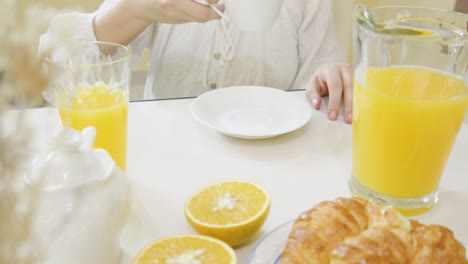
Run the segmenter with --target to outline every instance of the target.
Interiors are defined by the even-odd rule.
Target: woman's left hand
[[[320,109],[322,101],[322,96],[329,95],[328,110],[328,116],[330,120],[335,120],[338,118],[342,97],[344,102],[344,118],[345,122],[351,124],[352,120],[353,90],[353,69],[351,64],[343,63],[333,63],[331,64],[325,64],[318,68],[309,81],[306,88],[306,96],[310,104],[316,109]]]

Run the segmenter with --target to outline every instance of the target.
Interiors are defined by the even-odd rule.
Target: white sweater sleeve
[[[49,24],[47,32],[40,37],[39,48],[39,53],[41,54],[62,45],[78,42],[87,41],[97,41],[96,37],[94,33],[93,22],[96,15],[100,9],[107,8],[113,0],[106,0],[100,7],[98,11],[91,13],[85,13],[73,12],[61,14],[53,18]],[[133,41],[129,45],[132,51],[132,60],[135,64],[139,60],[145,48],[149,48],[151,44],[153,35],[154,25],[151,25]]]
[[[93,25],[94,13],[90,14],[73,12],[62,14],[56,16],[50,21],[47,32],[40,37],[39,48],[40,53],[46,52],[54,49],[59,46],[79,41],[96,41],[96,38],[94,34]]]
[[[335,33],[332,1],[313,0],[315,1],[306,1],[303,20],[299,30],[298,42],[299,70],[293,85],[291,89],[305,89],[308,81],[317,68],[321,65],[327,63],[338,62],[340,57],[338,45]],[[310,44],[315,42],[315,46]]]

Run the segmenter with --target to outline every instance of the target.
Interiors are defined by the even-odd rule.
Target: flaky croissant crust
[[[429,264],[433,263],[454,264],[468,264],[466,256],[466,250],[462,244],[455,239],[452,231],[445,227],[437,225],[424,225],[414,220],[409,220],[393,209],[365,199],[355,197],[353,198],[339,198],[334,201],[326,201],[319,204],[310,210],[300,215],[294,224],[281,258],[281,264],[377,264]]]

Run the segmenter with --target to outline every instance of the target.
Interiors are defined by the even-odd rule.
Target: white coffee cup
[[[224,0],[225,6],[225,13],[221,12],[214,4],[207,4],[221,16],[233,24],[241,31],[262,31],[270,29],[274,25],[281,10],[283,0]],[[206,4],[205,0],[194,0],[200,3],[204,2]]]

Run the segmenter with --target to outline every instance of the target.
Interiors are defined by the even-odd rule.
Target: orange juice
[[[70,127],[80,131],[85,127],[92,126],[96,128],[96,138],[94,144],[94,148],[101,148],[107,150],[119,167],[124,170],[126,169],[127,118],[128,106],[128,96],[123,94],[121,90],[110,90],[106,85],[102,84],[101,85],[80,87],[73,98],[69,98],[65,96],[58,96],[57,105],[62,122],[65,127]]]
[[[452,75],[420,67],[404,66],[393,66],[384,68],[370,68],[361,76],[356,78],[354,89],[353,152],[353,173],[360,183],[373,191],[394,197],[409,198],[415,198],[424,196],[436,191],[446,162],[468,107],[467,88],[462,79]]]

